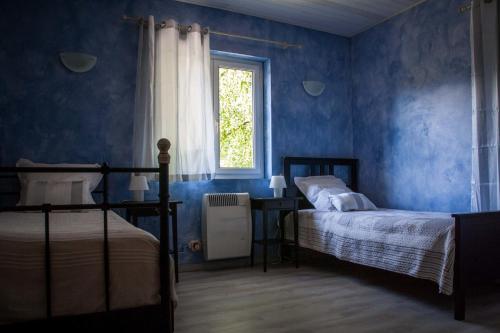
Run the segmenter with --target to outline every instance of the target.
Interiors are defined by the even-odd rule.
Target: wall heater
[[[202,207],[202,231],[204,256],[206,260],[211,260],[232,258],[245,257],[250,255],[251,245],[251,211],[249,193],[212,193],[204,195]]]

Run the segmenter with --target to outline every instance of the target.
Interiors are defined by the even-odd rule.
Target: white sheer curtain
[[[152,34],[147,28],[147,33],[140,33],[139,43],[140,55],[153,49],[154,62],[146,62],[143,57],[138,59],[138,83],[140,78],[141,88],[136,90],[136,121],[134,133],[134,165],[156,165],[155,154],[144,153],[144,150],[155,151],[155,146],[146,147],[151,137],[153,143],[161,137],[167,137],[172,143],[170,151],[171,156],[170,173],[174,180],[204,180],[213,178],[215,167],[214,128],[211,79],[210,74],[210,55],[209,34],[203,33],[199,24],[192,24],[188,31],[180,31],[175,20],[168,20],[165,27]],[[152,91],[147,90],[148,94],[143,93],[143,81],[152,82]],[[141,44],[145,34],[155,36],[148,40],[148,45]],[[151,126],[144,126],[142,119],[151,120]],[[154,26],[153,18],[149,17],[148,27]]]
[[[472,76],[472,101],[473,105],[472,122],[473,145],[472,166],[472,184],[471,203],[473,211],[479,211],[500,210],[500,188],[499,183],[500,173],[500,164],[499,143],[500,139],[499,96],[499,87],[498,48],[499,44],[498,23],[498,14],[497,1],[487,2],[480,0],[474,0],[472,4],[471,19]]]
[[[155,49],[155,29],[147,29],[141,24],[139,30],[136,85],[134,113],[133,142],[133,163],[134,167],[152,167],[157,166],[157,161],[155,157],[155,138],[153,130],[154,106]],[[148,26],[154,26],[154,19],[151,15],[148,19]]]

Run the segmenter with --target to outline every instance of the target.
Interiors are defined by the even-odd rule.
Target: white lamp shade
[[[284,176],[280,176],[272,176],[271,179],[270,183],[269,188],[276,189],[282,189],[287,187]]]
[[[130,183],[129,188],[130,191],[140,191],[149,190],[147,179],[145,176],[137,176],[133,175],[132,174]]]

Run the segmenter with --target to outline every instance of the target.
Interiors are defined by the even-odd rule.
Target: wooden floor
[[[500,332],[500,289],[497,285],[492,289],[475,292],[470,302],[467,322],[453,321],[451,298],[437,293],[435,285],[423,281],[348,264],[339,264],[331,268],[319,266],[306,266],[296,269],[288,265],[272,265],[267,273],[263,273],[260,267],[183,273],[178,287],[179,305],[176,311],[176,333],[197,332],[239,333],[254,332],[416,332]]]

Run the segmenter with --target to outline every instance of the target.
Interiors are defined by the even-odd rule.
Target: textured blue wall
[[[20,157],[49,162],[107,162],[113,165],[130,165],[137,36],[136,26],[120,22],[121,15],[153,15],[162,19],[172,17],[183,23],[198,22],[213,29],[304,44],[304,49],[285,50],[264,44],[214,36],[211,49],[250,55],[268,59],[271,71],[270,104],[271,113],[266,115],[271,134],[267,161],[275,174],[281,171],[281,157],[285,155],[328,156],[350,156],[354,153],[360,160],[360,189],[381,206],[426,210],[467,211],[470,203],[470,60],[468,15],[457,13],[462,0],[430,0],[349,40],[344,38],[247,16],[168,1],[34,1],[1,1],[0,6],[0,30],[8,32],[0,40],[0,144],[0,165],[11,165]],[[201,195],[206,192],[247,191],[255,195],[270,195],[266,180],[219,180],[206,182],[172,184],[173,197],[183,200],[180,230],[181,244],[200,237]],[[59,51],[80,51],[98,55],[98,63],[91,72],[81,75],[68,72],[58,61]],[[320,98],[312,98],[303,91],[301,81],[305,79],[318,79],[326,82],[327,88]],[[126,178],[117,182],[116,200],[127,197]],[[197,262],[201,257],[186,251],[181,258],[185,262]]]
[[[458,13],[458,7],[463,4],[463,0],[430,0],[357,36],[352,41],[353,118],[354,154],[360,161],[360,189],[381,206],[420,210],[470,211],[471,139],[471,111],[469,15]]]
[[[48,162],[97,162],[106,161],[112,165],[130,165],[137,43],[137,29],[135,25],[122,23],[121,15],[152,15],[162,19],[173,17],[182,23],[198,22],[212,29],[304,44],[304,48],[285,50],[265,44],[215,36],[211,40],[212,49],[256,56],[269,59],[272,77],[271,94],[271,113],[265,117],[271,122],[272,133],[271,166],[274,174],[281,172],[281,157],[285,155],[336,156],[352,156],[350,39],[247,16],[163,0],[93,1],[84,0],[30,1],[17,0],[0,2],[0,31],[5,32],[0,41],[0,165],[12,165],[19,157]],[[185,202],[181,209],[180,242],[184,244],[191,239],[200,239],[201,195],[206,192],[247,191],[255,195],[271,195],[267,180],[219,180],[209,182],[177,184],[172,185],[172,196]],[[96,55],[98,59],[96,67],[86,74],[75,74],[68,71],[59,63],[58,55],[59,51],[80,51]],[[301,83],[304,79],[317,79],[326,82],[325,94],[318,98],[309,97],[303,90]],[[127,197],[126,180],[118,181],[121,191],[114,194],[117,199]],[[197,262],[201,257],[186,251],[182,257],[183,262]]]

